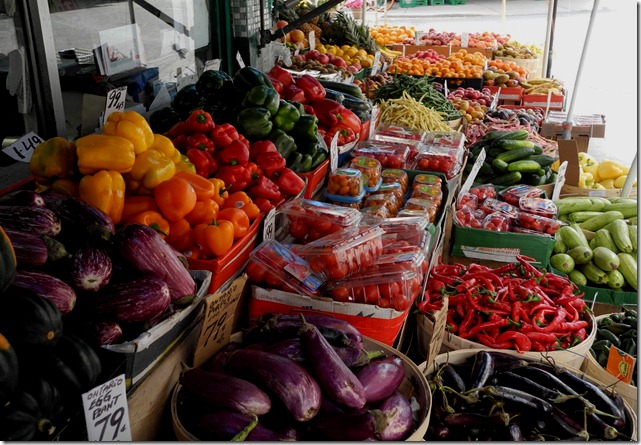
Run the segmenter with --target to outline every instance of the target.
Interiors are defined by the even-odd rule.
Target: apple
[[[357,67],[353,65],[349,65],[348,67],[347,65],[347,70],[351,73],[355,74],[356,73],[359,71],[360,71]]]
[[[330,63],[330,57],[326,54],[319,54],[316,58],[317,61],[324,65]]]
[[[305,53],[306,60],[317,60],[317,58],[320,54],[321,53],[317,50],[310,50]]]
[[[340,58],[341,57],[336,57],[333,61],[332,63],[336,66],[339,67],[347,67],[347,64],[344,59]]]

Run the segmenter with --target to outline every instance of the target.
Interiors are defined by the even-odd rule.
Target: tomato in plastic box
[[[510,204],[519,207],[519,201],[521,197],[532,198],[545,198],[545,191],[539,188],[532,186],[520,184],[521,185],[515,185],[501,191],[500,196],[504,201]]]
[[[511,225],[511,218],[504,213],[499,211],[492,213],[487,215],[483,221],[482,228],[486,230],[498,231],[502,232],[506,232],[510,231]]]
[[[507,216],[512,218],[516,218],[518,216],[519,212],[518,208],[512,205],[502,201],[492,198],[488,198],[481,204],[480,209],[484,211],[487,214],[491,214],[495,212],[501,212]]]
[[[477,196],[479,205],[482,204],[485,199],[492,198],[496,199],[497,195],[494,186],[490,185],[481,185],[479,186],[473,187],[469,189],[469,193]]]
[[[458,200],[457,205],[457,209],[468,208],[471,210],[477,209],[478,205],[478,199],[477,195],[468,192],[461,195]]]
[[[553,236],[561,226],[561,224],[558,220],[528,213],[520,212],[518,215],[517,222],[521,227],[545,233]]]

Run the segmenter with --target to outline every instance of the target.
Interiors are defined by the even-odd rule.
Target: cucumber
[[[621,272],[625,279],[626,283],[636,290],[637,290],[637,264],[636,260],[632,255],[625,253],[616,254],[618,255],[620,262],[619,267],[617,270]]]
[[[534,147],[533,147],[535,151],[535,155],[542,155],[543,153],[543,148],[540,146],[536,144],[535,143]]]
[[[371,113],[372,107],[367,101],[355,97],[348,94],[343,94],[343,100],[342,105],[356,113]]]
[[[491,164],[492,167],[501,172],[505,172],[507,169],[508,165],[509,164],[504,161],[500,159],[494,159]]]
[[[491,164],[487,162],[483,162],[479,170],[479,173],[483,175],[493,175],[494,173],[494,169],[493,169]]]
[[[490,131],[485,134],[484,139],[492,141],[497,141],[502,139],[521,140],[526,140],[530,133],[526,130],[522,129],[521,130],[509,131],[502,131],[498,130]]]
[[[603,211],[620,211],[623,215],[624,218],[628,218],[632,217],[637,216],[637,208],[638,204],[636,200],[633,200],[629,202],[618,201],[620,202],[613,203],[605,207]]]
[[[508,164],[507,169],[509,171],[517,171],[523,173],[538,173],[539,170],[541,170],[541,166],[535,161],[529,160],[518,160]]]
[[[492,184],[497,185],[511,185],[516,184],[520,181],[522,176],[520,172],[510,172],[503,175],[494,178],[490,180]]]
[[[342,104],[345,98],[344,94],[335,90],[326,88],[326,98],[329,99],[333,100],[339,103],[340,104]]]
[[[522,147],[524,148],[518,148],[513,150],[505,151],[496,156],[496,158],[508,163],[524,159],[534,154],[533,148]],[[537,164],[537,170],[541,166]]]
[[[361,89],[357,86],[351,83],[345,83],[333,81],[319,79],[319,81],[323,87],[328,88],[334,90],[338,92],[349,94],[357,98],[362,99],[364,98]]]
[[[495,145],[505,150],[511,150],[521,148],[528,148],[532,149],[532,154],[536,154],[534,149],[535,145],[533,142],[526,140],[501,139],[501,140],[496,141]]]
[[[497,158],[495,157],[505,152],[503,149],[494,147],[495,148],[492,148],[486,149],[486,152],[487,158]]]
[[[607,211],[598,216],[593,217],[579,224],[580,228],[592,231],[596,231],[617,220],[623,220],[623,214],[618,211]]]

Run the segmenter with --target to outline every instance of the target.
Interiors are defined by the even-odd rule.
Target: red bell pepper
[[[216,177],[224,182],[226,186],[226,190],[231,193],[244,190],[249,184],[251,179],[249,171],[243,165],[224,165],[219,168]]]
[[[282,82],[273,76],[267,75],[267,76],[271,83],[273,87],[281,97],[282,98],[283,93],[284,89],[284,86]]]
[[[251,144],[249,140],[243,135],[239,133],[239,137],[238,140],[242,142],[247,148],[248,149],[250,148]]]
[[[278,152],[277,148],[273,142],[268,140],[262,140],[260,141],[256,141],[251,145],[250,152],[250,159],[255,160],[257,155],[263,153],[274,152]]]
[[[272,77],[276,79],[282,83],[283,87],[286,87],[294,83],[294,80],[291,74],[286,70],[280,66],[274,65],[267,74],[267,75]]]
[[[286,167],[286,161],[280,153],[276,152],[276,153],[269,152],[267,153],[262,153],[256,156],[255,161],[262,170],[265,175],[271,178],[273,174]]]
[[[316,113],[312,105],[304,104],[304,109],[306,114],[310,114],[311,115],[316,116]]]
[[[356,135],[354,131],[350,128],[342,124],[336,124],[328,129],[323,136],[328,148],[331,144],[331,142],[337,132],[339,134],[337,142],[338,146],[342,146],[354,141],[356,139]]]
[[[244,143],[239,140],[235,140],[221,150],[219,152],[219,159],[223,165],[245,165],[249,160],[249,149]]]
[[[355,134],[360,132],[361,126],[361,122],[357,115],[334,100],[328,99],[321,99],[323,100],[316,101],[312,104],[319,120],[319,124],[325,128],[329,128],[339,123],[353,130]]]
[[[171,139],[177,138],[178,136],[182,135],[186,135],[187,131],[187,125],[184,121],[180,121],[171,127],[168,131],[164,133],[165,136]]]
[[[301,89],[304,93],[305,98],[307,102],[311,102],[324,99],[326,95],[326,91],[325,89],[316,78],[308,74],[303,74],[302,76],[298,77],[295,81],[296,86]]]
[[[245,164],[245,168],[249,171],[251,179],[252,182],[257,180],[258,179],[263,175],[263,171],[262,170],[256,163],[252,162],[247,162],[249,163]]]
[[[190,133],[208,133],[214,129],[215,125],[211,114],[201,109],[198,109],[191,112],[185,122],[187,126],[187,131]]]
[[[280,199],[281,195],[278,185],[271,180],[265,176],[261,176],[255,183],[248,191],[248,193],[252,198],[264,198],[273,201]]]
[[[301,103],[305,103],[306,101],[305,94],[303,90],[298,87],[294,84],[285,87],[283,93],[285,99]]]
[[[196,173],[203,177],[208,178],[213,175],[218,171],[218,164],[216,161],[208,151],[197,148],[190,148],[185,153],[187,157],[195,167]]]
[[[275,207],[270,200],[264,198],[256,197],[252,198],[252,202],[258,207],[260,212],[262,213],[266,213],[270,211],[271,209]]]
[[[302,191],[305,187],[305,183],[303,179],[297,174],[292,170],[288,168],[283,168],[278,174],[277,184],[281,192],[287,195],[296,195]]]
[[[214,142],[204,133],[195,133],[186,137],[185,144],[187,150],[194,148],[201,150],[205,150],[211,154],[214,152]]]
[[[225,124],[218,125],[210,132],[211,138],[214,142],[216,148],[221,149],[228,145],[233,141],[239,139],[239,134],[235,127],[228,123],[223,123]]]

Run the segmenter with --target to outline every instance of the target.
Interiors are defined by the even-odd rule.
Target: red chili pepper
[[[274,201],[278,200],[281,196],[278,185],[271,180],[265,176],[261,176],[255,183],[247,192],[251,197],[264,198],[269,200]]]
[[[532,342],[538,342],[542,344],[551,344],[555,342],[557,338],[555,334],[542,332],[532,331],[524,331],[520,331],[525,334]]]
[[[478,333],[484,330],[488,330],[494,328],[500,328],[505,327],[509,325],[509,321],[505,318],[500,318],[496,320],[486,321],[488,322],[478,324],[470,330],[470,336]]]
[[[478,321],[476,312],[469,310],[466,314],[463,320],[459,326],[459,331],[458,335],[462,338],[466,338],[469,337],[469,331],[474,322]]]
[[[196,148],[189,148],[185,154],[190,161],[194,166],[198,175],[208,178],[215,174],[218,170],[218,165],[216,161],[208,151]]]
[[[441,292],[445,290],[445,285],[441,280],[435,279],[428,279],[427,284],[428,289],[434,291]]]
[[[521,264],[526,271],[530,272],[533,276],[538,277],[540,277],[544,275],[544,274],[531,264],[529,261],[535,261],[532,259],[527,258],[529,257],[517,256],[517,259]]]
[[[308,74],[304,74],[298,77],[295,81],[296,86],[301,89],[304,93],[305,98],[307,103],[311,102],[324,99],[326,95],[326,91],[325,89],[316,78]]]
[[[201,109],[198,109],[191,112],[185,122],[187,126],[186,127],[188,132],[193,133],[208,133],[212,131],[215,127],[215,125],[211,114]]]
[[[273,142],[268,140],[255,141],[255,142],[251,144],[250,153],[250,159],[254,161],[257,155],[263,153],[274,152],[278,152],[277,148]]]
[[[249,150],[246,145],[239,140],[235,140],[220,150],[218,151],[220,160],[223,165],[245,165],[249,160]]]
[[[458,330],[458,324],[454,321],[451,310],[448,309],[446,319],[446,323],[449,327],[448,331],[452,333],[456,333]]]
[[[532,341],[532,346],[531,350],[533,351],[540,352],[544,352],[549,350],[548,348],[548,344],[544,343],[541,343],[536,341]]]
[[[239,139],[239,135],[238,132],[234,126],[228,123],[223,123],[225,124],[218,125],[212,130],[210,134],[213,141],[217,149],[221,149],[228,145],[233,141]]]
[[[515,348],[518,352],[526,352],[530,350],[532,346],[531,340],[524,334],[520,332],[516,331],[505,331],[496,338],[496,342],[500,343],[508,341],[513,341]]]
[[[503,274],[508,274],[516,270],[517,266],[515,263],[510,263],[505,265],[504,265],[494,269],[490,269],[491,272],[498,275]]]
[[[543,323],[539,316],[533,317],[533,326],[535,330],[546,332],[550,332],[556,330],[566,317],[567,313],[562,307],[557,309],[552,309],[551,313],[555,314],[553,320],[546,325],[542,326],[538,323]],[[548,310],[544,309],[538,312],[542,314]]]
[[[284,168],[277,173],[278,178],[276,182],[280,190],[286,194],[292,196],[297,195],[304,189],[305,185],[305,181],[297,174],[292,170],[288,168]]]
[[[468,268],[468,273],[483,273],[490,272],[492,269],[486,266],[481,265],[476,263],[472,263]]]
[[[494,349],[512,349],[512,344],[510,341],[499,343],[496,342],[494,338],[489,335],[480,333],[476,337],[477,340],[484,345]]]
[[[428,301],[423,301],[417,304],[417,308],[421,314],[435,312],[441,309],[442,307],[441,305],[436,303],[432,303]]]
[[[558,330],[563,333],[566,333],[583,329],[588,327],[588,322],[584,320],[579,320],[571,322],[561,322],[558,326]]]
[[[450,275],[459,276],[463,275],[466,270],[464,266],[460,264],[448,265],[444,264],[440,264],[433,267],[432,271],[440,275]]]

